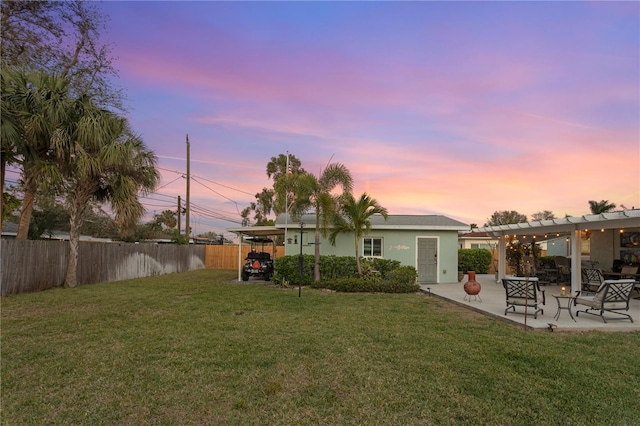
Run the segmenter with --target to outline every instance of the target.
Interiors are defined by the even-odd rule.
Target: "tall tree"
[[[69,222],[69,217],[68,213],[62,204],[58,202],[52,192],[48,191],[41,191],[45,194],[39,193],[34,204],[33,214],[29,231],[29,239],[40,239],[44,235],[51,236],[54,231],[63,231],[68,230]]]
[[[315,243],[314,282],[320,282],[320,234],[327,236],[329,227],[332,223],[335,215],[339,208],[339,197],[352,191],[353,179],[348,169],[342,163],[330,163],[318,177],[309,173],[289,174],[280,177],[276,182],[274,187],[279,204],[283,206],[288,202],[293,194],[293,199],[290,212],[293,217],[300,217],[309,210],[313,210],[316,216],[315,231]],[[332,194],[337,187],[342,187],[342,194]]]
[[[174,229],[177,225],[177,212],[170,210],[163,210],[160,214],[156,216],[156,221],[161,224],[163,224],[169,229]]]
[[[355,253],[358,274],[362,277],[362,271],[360,259],[359,242],[362,237],[370,232],[371,228],[371,223],[370,218],[374,215],[379,214],[387,221],[388,215],[387,209],[381,206],[376,199],[370,197],[367,193],[363,193],[357,201],[355,199],[352,194],[346,194],[343,198],[339,214],[334,216],[334,223],[329,235],[331,244],[335,245],[337,236],[341,233],[353,233],[354,237]]]
[[[17,100],[12,94],[13,87],[16,83],[14,80],[17,75],[13,73],[10,68],[3,64],[0,74],[0,94],[1,98],[0,105],[0,190],[2,194],[2,198],[0,201],[0,229],[2,229],[4,218],[7,216],[6,205],[9,200],[15,200],[14,196],[4,192],[5,185],[6,165],[16,163],[17,151],[16,146],[22,143],[23,137],[23,132],[18,115],[18,105],[12,103]]]
[[[519,223],[527,222],[528,220],[526,215],[521,214],[516,211],[497,211],[493,213],[484,226],[492,226]]]
[[[81,0],[64,1],[4,1],[0,2],[2,21],[0,27],[2,43],[0,52],[3,66],[2,109],[2,151],[0,155],[0,189],[4,192],[5,165],[11,165],[23,160],[22,129],[13,112],[8,110],[11,105],[5,95],[5,78],[8,68],[27,70],[37,70],[46,74],[64,77],[69,85],[68,89],[76,95],[89,94],[98,105],[122,110],[122,92],[113,83],[112,77],[117,75],[110,46],[101,42],[100,37],[108,18],[95,3]],[[27,180],[23,211],[25,220],[30,218],[33,200],[28,198],[33,192],[33,182]],[[19,238],[26,238],[28,225],[20,223]],[[26,162],[32,161],[38,151],[30,151]],[[30,146],[34,141],[26,141]]]
[[[52,164],[51,149],[51,140],[69,105],[69,80],[58,75],[42,72],[32,73],[17,69],[3,68],[3,86],[2,100],[9,112],[9,119],[14,122],[8,127],[15,127],[17,131],[8,133],[8,138],[3,141],[3,156],[20,163],[23,192],[23,199],[18,231],[16,238],[22,240],[27,238],[33,208],[34,198],[41,185],[58,176]],[[3,127],[5,127],[5,119],[3,115]]]
[[[588,201],[590,208],[591,214],[598,214],[610,212],[616,208],[616,204],[611,203],[607,200],[603,200],[599,201],[590,200]]]
[[[538,212],[532,214],[531,220],[534,221],[549,220],[554,219],[556,218],[553,212],[546,210]]]
[[[284,200],[277,198],[275,188],[265,188],[259,193],[255,194],[256,201],[251,203],[249,207],[245,208],[241,213],[242,221],[242,225],[246,226],[250,224],[250,216],[253,211],[253,215],[254,224],[259,226],[273,224],[269,217],[273,213],[277,217],[286,211]],[[275,186],[277,181],[282,177],[291,174],[298,174],[307,173],[301,166],[301,161],[292,154],[280,154],[276,157],[272,157],[266,167],[266,173],[268,178],[273,180]]]
[[[92,200],[109,204],[115,215],[116,224],[123,230],[132,229],[145,210],[137,197],[140,193],[144,194],[154,189],[159,179],[159,175],[155,167],[156,157],[145,145],[141,139],[131,131],[126,120],[109,111],[96,107],[88,96],[82,96],[74,100],[65,113],[63,123],[57,128],[52,141],[52,150],[57,168],[61,176],[58,187],[63,197],[70,215],[70,247],[65,286],[72,287],[77,284],[77,260],[80,231],[86,211]]]
[[[2,24],[1,28],[2,40],[1,56],[3,64],[26,69],[42,70],[69,78],[74,95],[90,95],[96,104],[102,107],[110,107],[122,108],[122,92],[113,85],[111,78],[118,74],[114,67],[111,46],[101,41],[101,33],[106,27],[108,17],[95,2],[81,0],[61,1],[3,1],[1,2]]]

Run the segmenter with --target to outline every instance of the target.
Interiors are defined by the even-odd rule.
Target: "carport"
[[[619,241],[619,234],[626,232],[640,232],[640,209],[632,209],[615,212],[556,219],[477,228],[473,231],[492,233],[499,240],[498,253],[499,264],[498,271],[498,281],[506,275],[506,243],[509,235],[533,241],[541,241],[551,237],[566,236],[570,239],[571,277],[571,292],[575,293],[581,289],[581,266],[582,261],[580,241],[582,232],[591,231],[591,248],[590,260],[598,262],[601,268],[610,269],[614,259],[618,258],[620,250]]]
[[[245,237],[251,238],[262,237],[274,237],[286,234],[285,230],[271,226],[253,226],[255,227],[228,228],[227,231],[234,233],[238,236],[238,281],[242,281],[241,276],[243,263],[242,254],[242,247]],[[272,247],[272,258],[275,258],[275,242]]]

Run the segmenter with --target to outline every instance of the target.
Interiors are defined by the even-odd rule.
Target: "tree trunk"
[[[6,162],[6,155],[0,155],[0,213],[0,234],[3,228],[3,216],[5,207],[4,204],[4,195],[3,197],[5,184]]]
[[[91,198],[85,195],[73,200],[70,210],[70,212],[69,254],[64,284],[65,287],[75,287],[77,283],[78,245],[79,247],[80,230],[83,222],[84,214],[90,199]]]
[[[315,242],[314,253],[315,257],[314,268],[314,282],[320,282],[321,277],[320,276],[320,231],[316,223],[315,238]],[[302,245],[302,240],[301,243]]]
[[[24,195],[18,228],[16,240],[27,240],[29,227],[33,209],[33,205],[35,196],[35,191],[31,190],[25,189]]]
[[[69,251],[66,274],[64,284],[65,287],[75,287],[77,284],[77,273],[78,255],[79,233],[80,225],[79,227],[77,213],[72,211],[70,219],[69,249]]]
[[[357,268],[358,274],[361,278],[362,274],[362,270],[359,255],[359,249],[358,240],[359,238],[357,234],[355,237],[355,253]]]

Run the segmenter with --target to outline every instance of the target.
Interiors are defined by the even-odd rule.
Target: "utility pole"
[[[185,235],[187,239],[187,244],[189,243],[190,237],[190,175],[190,144],[188,134],[186,136],[186,190],[186,206],[185,223],[186,221],[185,230]]]
[[[181,234],[181,198],[178,194],[178,200],[177,219],[177,226],[178,234]]]

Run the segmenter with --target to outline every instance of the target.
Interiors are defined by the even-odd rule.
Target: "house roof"
[[[555,232],[569,232],[577,230],[614,229],[629,227],[640,227],[640,209],[631,209],[622,211],[592,215],[586,215],[578,217],[569,217],[554,219],[504,225],[480,227],[474,230],[480,232],[489,232],[495,235],[513,234],[541,234]]]
[[[372,228],[377,229],[400,230],[445,230],[460,231],[469,230],[469,225],[442,215],[389,215],[387,221],[380,215],[375,215],[370,218]],[[277,219],[275,226],[260,226],[236,228],[227,228],[227,231],[239,234],[254,236],[268,236],[283,235],[286,229],[298,229],[301,221],[292,219],[290,216],[282,215]],[[315,214],[306,214],[300,219],[306,228],[315,228],[316,220]]]
[[[278,228],[274,226],[252,226],[254,227],[227,228],[226,231],[238,234],[247,235],[253,237],[264,237],[282,235],[286,234],[284,228]]]
[[[386,222],[382,215],[375,215],[370,218],[373,229],[387,229],[410,230],[419,229],[442,230],[469,230],[469,225],[442,215],[389,215]],[[292,228],[298,228],[300,221],[281,215],[276,222],[276,227],[281,228],[287,227]],[[315,227],[316,222],[316,218],[314,214],[307,214],[302,217],[302,221],[306,226]]]
[[[471,231],[473,232],[468,232],[460,234],[460,238],[471,239],[492,239],[496,237],[492,234],[494,233],[485,232],[481,232]]]

